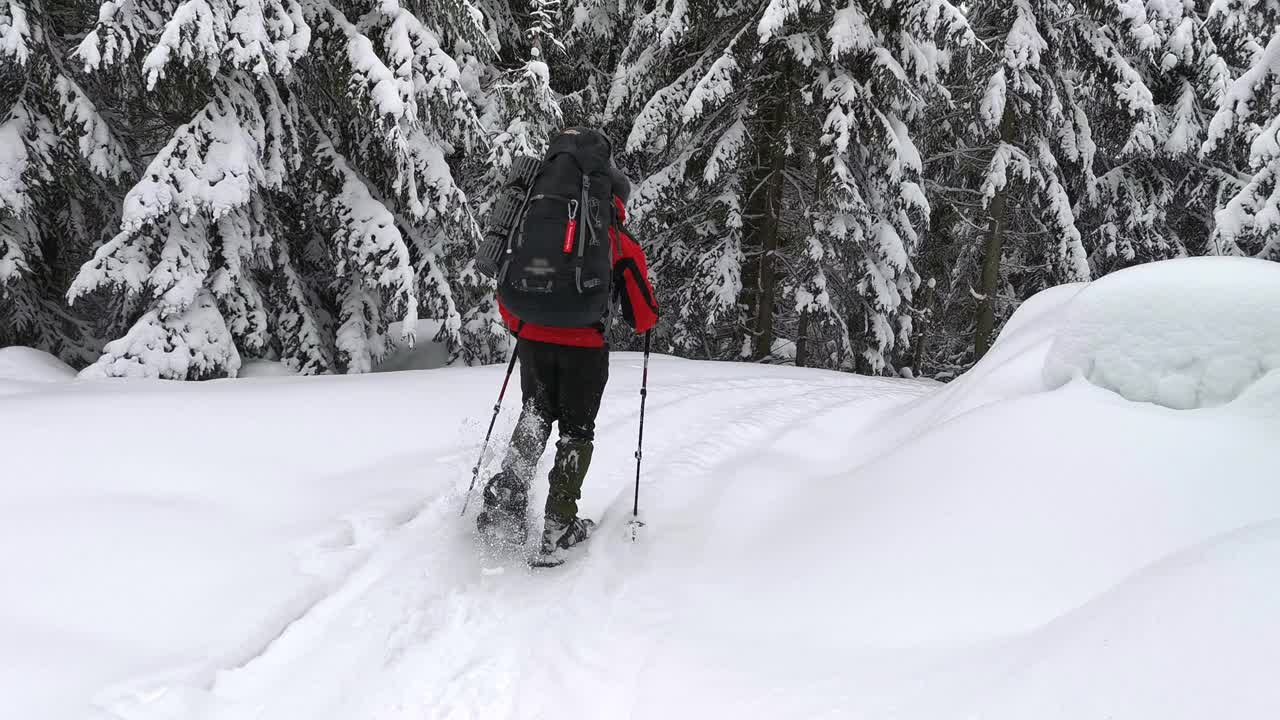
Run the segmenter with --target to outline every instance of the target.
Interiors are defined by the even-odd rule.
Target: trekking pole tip
[[[645,523],[637,517],[632,517],[634,518],[628,522],[628,530],[631,542],[637,542],[639,538],[641,528],[645,527]]]

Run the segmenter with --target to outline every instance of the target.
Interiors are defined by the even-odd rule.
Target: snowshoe
[[[497,509],[490,510],[486,509],[481,512],[477,518],[476,528],[481,539],[488,544],[499,547],[520,547],[526,543],[528,534],[525,518],[504,512]]]
[[[588,539],[596,526],[595,522],[589,519],[575,518],[567,522],[547,517],[539,551],[530,560],[530,566],[537,568],[555,567],[564,563],[568,556],[568,551]]]

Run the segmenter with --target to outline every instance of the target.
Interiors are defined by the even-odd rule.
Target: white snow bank
[[[724,582],[711,604],[744,602],[731,597],[745,593],[762,608],[793,598],[792,612],[771,627],[801,637],[820,637],[824,631],[864,646],[884,648],[949,647],[1037,630],[1165,558],[1227,532],[1280,517],[1280,487],[1273,470],[1280,466],[1280,397],[1273,395],[1267,412],[1218,409],[1191,416],[1168,409],[1125,402],[1087,383],[1076,382],[1061,390],[992,403],[927,430],[875,460],[829,478],[799,480],[790,501],[762,526],[756,543],[740,546],[742,564],[735,576],[750,584],[749,564],[771,567],[771,583],[760,589]],[[802,520],[804,532],[787,530]]]
[[[1079,375],[1130,400],[1183,409],[1220,406],[1236,398],[1244,389],[1270,371],[1280,369],[1280,264],[1248,258],[1188,258],[1138,266],[1109,275],[1092,283],[1072,300],[1046,359],[1044,377],[1049,387],[1059,387]]]
[[[58,382],[74,379],[77,371],[58,358],[44,351],[21,346],[0,347],[0,380],[12,380],[28,382]]]

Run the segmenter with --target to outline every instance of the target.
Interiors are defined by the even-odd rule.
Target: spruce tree
[[[453,48],[487,57],[492,47],[481,13],[464,0],[365,3],[319,0],[183,1],[103,2],[97,23],[75,52],[86,72],[121,83],[135,121],[145,107],[162,113],[137,139],[151,161],[126,196],[119,231],[84,265],[68,295],[73,302],[98,291],[113,291],[140,305],[140,314],[124,336],[111,343],[89,374],[201,378],[235,374],[243,356],[277,356],[302,372],[367,372],[388,352],[388,327],[396,320],[412,338],[419,313],[442,320],[439,338],[468,359],[485,358],[493,346],[489,328],[468,327],[454,290],[461,267],[478,238],[478,225],[454,176],[453,157],[488,148]],[[130,78],[142,78],[146,90],[133,90]]]
[[[775,359],[795,353],[798,364],[890,371],[911,333],[911,301],[919,280],[912,263],[929,210],[920,186],[920,160],[909,127],[938,91],[951,49],[971,38],[964,16],[947,2],[832,3],[776,0],[770,3],[658,1],[635,19],[609,93],[606,118],[628,128],[626,151],[645,176],[632,203],[638,233],[650,239],[659,292],[668,310],[667,342],[678,351],[703,356]]]
[[[1051,285],[1086,279],[1125,265],[1187,254],[1207,226],[1204,208],[1214,188],[1214,178],[1201,170],[1194,153],[1204,132],[1206,116],[1224,85],[1227,69],[1203,21],[1188,7],[1099,0],[1019,0],[969,4],[968,16],[982,42],[966,49],[952,77],[950,106],[936,108],[930,117],[927,164],[935,221],[927,262],[929,275],[940,280],[941,309],[955,337],[971,336],[973,351],[945,342],[940,350],[945,363],[962,364],[986,352],[999,322],[1023,299]]]
[[[1095,275],[1130,265],[1203,252],[1212,224],[1214,196],[1220,180],[1200,162],[1197,154],[1219,100],[1231,77],[1206,24],[1192,6],[1179,4],[1151,4],[1109,1],[1087,3],[1079,24],[1090,34],[1077,46],[1092,53],[1080,57],[1084,87],[1078,94],[1089,120],[1095,147],[1091,164],[1071,189],[1077,199],[1077,213]]]
[[[86,259],[108,225],[117,221],[121,184],[133,179],[132,152],[84,88],[85,82],[65,60],[68,44],[83,16],[74,7],[37,0],[13,0],[0,6],[0,107],[6,108],[0,119],[0,345],[22,344],[44,349],[75,365],[95,358],[100,345],[88,316],[104,314],[109,308],[95,305],[83,316],[68,309],[62,299],[76,267]]]

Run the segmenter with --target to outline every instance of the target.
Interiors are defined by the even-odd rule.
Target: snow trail
[[[212,681],[123,688],[99,696],[99,705],[120,720],[291,718],[414,717],[451,718],[546,717],[566,712],[566,702],[589,714],[605,708],[625,714],[617,699],[631,697],[653,647],[670,631],[674,605],[670,588],[655,587],[644,575],[652,553],[675,539],[686,562],[699,556],[694,533],[667,518],[669,508],[696,509],[710,519],[732,489],[733,469],[809,419],[859,400],[878,400],[877,409],[912,399],[917,393],[879,380],[809,372],[802,379],[771,376],[652,383],[640,504],[650,523],[640,544],[630,544],[625,532],[633,498],[635,409],[619,405],[632,392],[629,366],[613,382],[598,428],[596,457],[584,491],[583,512],[602,521],[596,537],[565,567],[533,572],[514,562],[501,575],[484,575],[478,549],[470,533],[475,508],[461,521],[456,512],[469,478],[466,450],[437,458],[435,492],[411,519],[361,543],[344,542],[359,533],[352,528],[321,545],[358,546],[364,551],[353,570],[334,573],[329,594],[320,596],[254,655],[206,675]],[[550,449],[540,465],[531,508],[541,508]],[[498,433],[507,430],[516,410],[508,409]],[[486,464],[497,463],[502,442]]]

